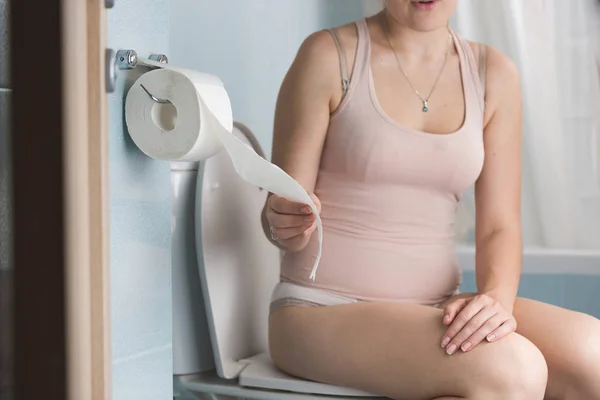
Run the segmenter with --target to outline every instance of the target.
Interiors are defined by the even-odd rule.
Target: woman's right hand
[[[271,238],[279,244],[283,249],[294,252],[302,250],[307,245],[310,238],[316,227],[316,217],[309,205],[290,201],[282,197],[273,194],[268,199],[266,211],[266,217],[269,223]],[[321,204],[318,198],[312,193],[311,197],[317,208],[319,213],[321,210]]]

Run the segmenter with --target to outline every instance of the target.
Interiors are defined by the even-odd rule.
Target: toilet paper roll
[[[148,60],[143,60],[144,64],[158,68],[141,76],[133,85],[126,96],[125,117],[129,133],[136,145],[147,155],[156,159],[168,161],[202,161],[222,151],[227,152],[238,175],[247,182],[290,200],[310,205],[316,217],[317,232],[319,246],[311,274],[309,279],[315,280],[321,255],[322,241],[322,225],[315,203],[301,185],[278,167],[261,157],[249,146],[232,134],[233,121],[230,101],[222,82],[219,78],[209,74],[173,67],[169,65]]]

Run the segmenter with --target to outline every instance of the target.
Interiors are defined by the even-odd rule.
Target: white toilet
[[[375,399],[380,397],[354,389],[339,387],[297,379],[282,373],[272,363],[268,355],[267,336],[267,322],[271,291],[278,281],[280,253],[264,236],[261,225],[260,216],[267,192],[243,182],[236,174],[227,153],[223,152],[202,163],[172,163],[173,212],[172,241],[173,283],[173,362],[175,398],[190,399],[229,399],[233,398],[269,400],[340,399]],[[245,126],[235,123],[234,133],[263,155],[257,140]]]

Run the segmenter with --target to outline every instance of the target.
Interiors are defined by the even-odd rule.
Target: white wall
[[[303,39],[312,32],[324,28],[342,24],[364,16],[364,0],[178,0],[171,2],[170,63],[218,75],[223,81],[232,101],[234,118],[248,125],[257,136],[269,156],[271,147],[273,116],[276,99],[280,84]]]

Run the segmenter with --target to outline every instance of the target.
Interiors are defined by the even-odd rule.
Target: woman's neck
[[[403,56],[403,58],[417,60],[442,58],[446,55],[449,37],[449,28],[445,26],[433,31],[427,32],[421,32],[414,30],[399,22],[384,9],[376,18],[384,34],[388,36],[394,47],[395,51]]]

